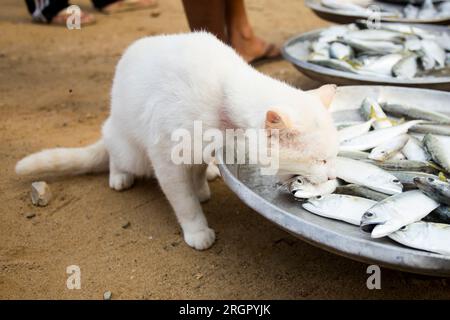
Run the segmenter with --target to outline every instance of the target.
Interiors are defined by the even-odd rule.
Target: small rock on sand
[[[159,9],[155,9],[151,11],[150,14],[151,17],[155,18],[159,16],[160,16],[161,12]]]
[[[28,212],[30,213],[26,213],[25,217],[28,219],[30,219],[36,216],[36,214],[32,212]]]
[[[51,192],[49,187],[47,183],[43,181],[38,181],[40,182],[33,182],[31,186],[31,195],[32,203],[36,206],[47,206],[51,198]]]
[[[105,293],[104,291],[103,298],[105,300],[111,300],[112,295],[111,291],[106,291]]]

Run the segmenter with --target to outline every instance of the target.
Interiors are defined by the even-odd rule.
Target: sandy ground
[[[152,18],[149,10],[108,16],[97,15],[99,23],[76,32],[64,28],[31,24],[22,1],[3,0],[0,20],[0,298],[101,299],[104,291],[111,290],[114,299],[142,299],[207,298],[216,299],[393,298],[450,298],[448,280],[413,275],[382,269],[382,290],[369,291],[366,286],[366,265],[340,257],[309,245],[287,234],[244,205],[220,180],[212,183],[213,199],[203,206],[211,226],[217,231],[218,241],[210,250],[203,252],[192,250],[183,243],[178,225],[164,196],[155,181],[139,181],[133,189],[118,194],[108,188],[107,175],[94,175],[49,180],[55,199],[45,208],[34,207],[29,199],[30,180],[17,178],[12,169],[19,158],[38,149],[57,146],[81,146],[94,141],[99,137],[101,123],[107,117],[109,93],[114,67],[122,51],[135,39],[148,35],[188,31],[180,0],[161,0],[161,16]],[[292,35],[327,25],[303,6],[302,0],[264,1],[248,0],[247,7],[256,31],[268,39],[280,43]],[[259,70],[305,89],[319,85],[303,76],[287,63],[281,61],[262,66]],[[81,267],[82,290],[67,290],[66,285],[66,267],[73,264]],[[74,1],[90,11],[88,1]],[[36,213],[35,218],[27,219],[26,213]],[[130,222],[128,229],[121,228],[125,222]]]

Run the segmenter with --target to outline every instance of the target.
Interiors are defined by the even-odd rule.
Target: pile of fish
[[[450,16],[450,2],[444,1],[436,5],[434,4],[432,0],[425,0],[421,5],[405,4],[407,5],[402,7],[392,6],[378,6],[376,9],[380,11],[374,12],[374,8],[372,6],[376,4],[372,1],[358,0],[321,0],[321,4],[325,7],[330,9],[337,10],[344,13],[353,13],[362,16],[367,16],[376,13],[383,17],[426,20],[440,18],[445,18]]]
[[[445,114],[400,104],[382,103],[370,98],[362,100],[360,111],[366,121],[359,123],[337,123],[340,143],[340,149],[336,164],[336,180],[331,180],[319,185],[314,185],[302,176],[293,177],[286,184],[289,190],[297,199],[301,199],[303,208],[314,214],[360,226],[362,231],[370,233],[372,238],[388,237],[406,246],[450,256],[450,183],[446,176],[450,174],[450,117]]]
[[[395,24],[381,24],[379,29],[367,29],[367,24],[361,23],[330,27],[322,31],[316,40],[309,42],[310,53],[307,60],[312,63],[333,69],[366,76],[389,77],[404,79],[409,79],[426,76],[439,76],[450,74],[450,34],[445,32],[433,32],[416,26]]]

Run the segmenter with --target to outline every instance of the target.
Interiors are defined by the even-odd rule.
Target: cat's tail
[[[16,165],[15,170],[18,175],[25,175],[37,174],[46,175],[79,174],[86,173],[107,171],[109,166],[109,154],[102,139],[95,143],[81,148],[57,148],[44,150],[30,155],[20,160]]]

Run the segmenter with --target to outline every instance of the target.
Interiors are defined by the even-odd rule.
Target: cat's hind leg
[[[193,181],[194,189],[198,198],[200,202],[205,202],[209,200],[211,195],[210,190],[207,179],[207,165],[205,164],[198,164],[200,165],[195,165],[192,167],[193,173]]]
[[[171,205],[182,228],[185,242],[190,246],[198,250],[203,250],[208,248],[215,242],[215,233],[213,229],[209,228],[206,218],[202,210],[198,196],[195,190],[193,178],[193,168],[189,165],[177,165],[172,163],[160,154],[155,152],[151,157],[152,162],[156,176],[163,191]]]

